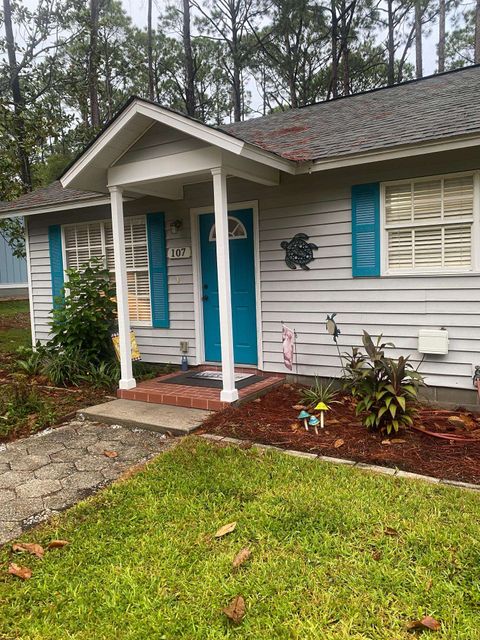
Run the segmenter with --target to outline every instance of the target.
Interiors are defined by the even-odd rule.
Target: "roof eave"
[[[407,157],[425,155],[429,154],[480,146],[480,133],[466,136],[457,136],[423,142],[418,142],[407,145],[397,146],[386,149],[382,149],[352,154],[316,159],[297,168],[297,174],[302,174],[341,168],[364,164],[400,159]]]
[[[67,210],[78,209],[105,205],[110,203],[110,197],[100,196],[102,197],[92,197],[82,200],[66,201],[59,203],[53,203],[49,205],[33,206],[27,206],[24,208],[20,209],[0,210],[0,219],[18,217],[22,217],[59,212]]]

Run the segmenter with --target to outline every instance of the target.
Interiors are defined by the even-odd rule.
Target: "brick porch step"
[[[168,382],[169,378],[178,375],[178,371],[156,379],[141,382],[134,390],[117,390],[117,397],[126,400],[140,401],[150,403],[170,405],[214,411],[220,411],[233,405],[232,404],[220,401],[220,389],[173,384]],[[262,380],[239,390],[239,400],[233,404],[238,405],[264,394],[284,382],[285,377],[281,375],[266,375]]]

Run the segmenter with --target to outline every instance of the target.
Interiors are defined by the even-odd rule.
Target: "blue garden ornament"
[[[336,323],[334,319],[337,313],[333,313],[330,315],[327,314],[326,325],[326,329],[329,334],[332,335],[334,341],[337,343],[337,339],[341,332]]]

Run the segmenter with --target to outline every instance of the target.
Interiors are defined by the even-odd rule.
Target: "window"
[[[387,273],[451,271],[467,271],[473,269],[473,241],[475,189],[474,174],[468,175],[450,176],[384,184],[384,188],[385,269]]]
[[[151,314],[150,284],[146,224],[145,217],[125,219],[125,242],[127,277],[130,320],[137,324],[151,324]],[[74,225],[68,225],[64,227],[65,262],[67,268],[77,269],[94,257],[104,257],[113,282],[115,281],[114,264],[113,237],[111,222],[93,222]]]
[[[241,221],[237,218],[229,215],[228,221],[229,239],[247,239],[247,232],[245,227]],[[209,236],[209,241],[214,242],[216,241],[216,230],[215,225],[212,225]]]

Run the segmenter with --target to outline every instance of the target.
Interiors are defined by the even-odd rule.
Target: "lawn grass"
[[[31,334],[29,316],[29,304],[28,300],[9,300],[5,301],[0,301],[0,354],[13,353],[18,347],[31,345]]]
[[[478,495],[456,489],[368,474],[354,469],[272,453],[216,447],[192,437],[158,459],[137,476],[113,486],[57,518],[56,522],[25,535],[23,539],[44,544],[54,537],[71,541],[64,549],[47,552],[43,561],[17,555],[15,562],[32,567],[33,579],[23,582],[5,573],[12,555],[8,549],[0,552],[0,638],[4,639],[180,639],[317,640],[404,640],[412,636],[404,630],[408,622],[428,614],[441,621],[442,629],[431,637],[447,640],[474,640],[479,638],[480,510]],[[220,611],[236,594],[243,594],[248,612],[240,626],[233,626]],[[245,546],[253,551],[251,560],[234,573],[231,560]],[[236,520],[236,531],[217,540],[212,536],[221,525]]]

